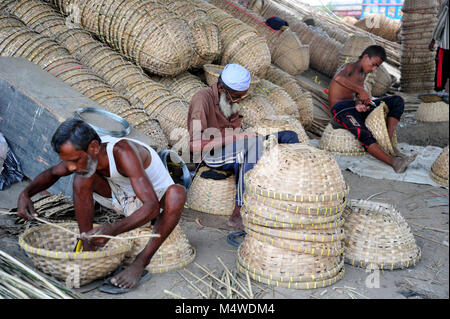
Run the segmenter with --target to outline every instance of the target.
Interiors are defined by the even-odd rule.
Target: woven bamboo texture
[[[349,156],[361,156],[367,154],[364,149],[354,135],[345,129],[333,129],[332,125],[328,124],[325,129],[322,135],[317,147],[322,150],[326,150],[332,154],[338,155]]]
[[[433,180],[439,184],[443,186],[447,186],[448,188],[449,182],[449,146],[446,146],[440,154],[432,165],[430,171],[430,175]]]
[[[259,170],[254,168],[246,174],[246,182],[251,185],[248,190],[258,192],[262,196],[284,200],[289,200],[297,202],[310,202],[331,201],[334,199],[340,199],[345,197],[348,191],[347,187],[338,165],[333,157],[326,152],[303,144],[281,144],[275,146],[273,151],[262,157],[258,162]],[[270,185],[267,185],[267,180],[270,180]]]
[[[224,11],[202,0],[191,0],[199,7],[206,10],[211,19],[218,25],[222,41],[222,54],[220,60],[220,64],[225,65],[231,63],[239,64],[243,66],[254,76],[263,77],[271,63],[271,57],[269,48],[266,41],[263,37],[259,36],[255,29],[252,28],[239,20],[234,18]]]
[[[333,284],[342,278],[344,266],[343,267],[342,257],[325,257],[312,255],[302,254],[273,246],[267,243],[261,242],[249,234],[238,249],[238,258],[237,263],[239,271],[244,273],[248,271],[251,278],[260,282],[270,285],[296,289],[307,289],[322,288]]]
[[[212,20],[204,9],[200,8],[191,0],[164,0],[162,2],[169,11],[188,22],[193,38],[193,44],[194,52],[192,60],[192,68],[199,68],[204,64],[212,63],[220,54],[222,47],[219,29],[216,23],[212,21]]]
[[[217,83],[219,77],[225,66],[212,64],[204,64],[203,67],[205,78],[208,85],[210,86]],[[260,82],[259,78],[255,76],[251,76],[250,86],[249,87],[247,95],[252,93],[255,86]]]
[[[274,133],[286,130],[288,130],[296,132],[298,136],[300,142],[305,144],[310,145],[310,141],[308,136],[300,121],[293,117],[288,115],[269,115],[256,123],[252,128],[258,133],[265,136]]]
[[[419,106],[415,115],[415,117],[418,121],[427,122],[449,122],[449,104],[442,101],[438,101],[440,102],[426,103],[422,102]]]
[[[146,77],[141,69],[125,59],[107,46],[97,41],[86,31],[80,28],[69,28],[66,24],[65,18],[52,7],[44,2],[33,0],[19,0],[11,3],[8,7],[9,12],[20,18],[28,27],[41,34],[54,40],[66,49],[83,65],[87,67],[98,76],[119,92],[123,93],[130,102],[134,104],[129,107],[130,111],[125,111],[121,114],[132,126],[151,137],[157,150],[168,148],[168,141],[162,130],[158,121],[150,117],[144,109],[147,105],[142,105],[141,101],[134,99],[134,97],[126,94],[128,88],[124,81],[134,79],[127,83],[136,83],[137,79],[143,79]],[[108,109],[114,113],[118,114],[113,108]]]
[[[301,123],[306,130],[312,123],[313,119],[313,102],[311,92],[304,89],[299,85],[295,77],[284,71],[272,64],[268,70],[266,74],[265,79],[283,88],[287,92],[297,105],[297,108],[299,113],[298,118]]]
[[[116,269],[122,262],[127,252],[131,249],[131,242],[127,240],[110,239],[105,246],[96,251],[75,253],[73,250],[77,242],[77,235],[73,235],[63,231],[51,225],[43,225],[30,228],[19,236],[19,246],[27,252],[35,266],[43,272],[63,281],[74,279],[79,275],[80,285],[85,285],[97,279],[104,277]],[[76,223],[63,223],[59,225],[75,233],[79,231]]]
[[[387,106],[384,102],[380,102],[382,103],[370,113],[366,119],[365,123],[367,127],[370,131],[378,143],[382,148],[384,150],[391,155],[395,156],[394,147],[398,146],[397,145],[397,141],[395,131],[392,140],[389,137],[386,122],[386,118],[388,110]]]
[[[190,244],[180,225],[177,225],[155,253],[146,267],[146,269],[152,273],[161,273],[182,268],[191,263],[196,258],[196,250]],[[139,253],[144,249],[148,242],[148,238],[142,237],[144,238],[133,239],[131,249],[126,253],[124,263],[122,264],[127,265],[131,264]],[[152,234],[154,230],[153,225],[148,227],[142,227],[126,233],[127,236],[143,236]]]
[[[299,111],[296,103],[286,91],[281,87],[265,79],[261,79],[259,83],[255,86],[254,91],[253,89],[254,94],[265,95],[272,104],[276,114],[281,115],[289,115],[299,119]]]
[[[344,227],[346,233],[345,244],[345,262],[350,264],[372,269],[403,269],[416,265],[421,256],[421,250],[417,246],[413,235],[407,223],[399,211],[389,204],[360,200],[350,200],[349,204],[344,213],[345,220]]]
[[[243,117],[242,125],[244,129],[245,128],[253,127],[257,126],[260,121],[269,116],[276,115],[275,110],[271,102],[265,95],[257,94],[253,94],[248,97],[242,100],[241,99],[239,112]]]
[[[201,167],[194,179],[188,191],[187,201],[189,208],[208,214],[229,216],[232,214],[235,204],[236,184],[234,175],[222,180],[207,179],[200,176],[202,172],[210,170],[210,168],[205,167]]]
[[[79,9],[81,20],[83,27],[97,35],[101,40],[131,59],[143,68],[153,73],[166,76],[172,76],[187,70],[191,65],[194,53],[193,44],[193,37],[188,24],[185,20],[181,19],[161,5],[152,1],[128,0],[114,0],[108,1],[104,0],[82,1],[73,0],[65,1],[52,0],[52,3],[59,7],[61,11],[66,13],[75,6]]]
[[[400,82],[401,90],[405,92],[431,92],[434,88],[435,62],[435,52],[431,52],[428,47],[437,18],[438,4],[436,0],[425,0],[419,3],[414,0],[406,0],[402,9],[404,13],[402,19],[400,36],[401,40],[401,50],[400,69],[401,73]]]
[[[175,77],[165,77],[160,79],[159,82],[165,86],[169,91],[173,92],[183,98],[186,103],[189,104],[193,96],[200,90],[207,86],[200,80],[200,78],[188,72],[185,72]]]
[[[399,34],[401,25],[400,21],[389,18],[384,15],[378,14],[370,14],[354,23],[355,26],[371,33],[379,36],[387,40],[394,42],[399,42]]]
[[[277,65],[282,69],[292,75],[299,75],[309,68],[309,47],[302,44],[295,33],[289,30],[279,31],[273,29],[269,27],[264,23],[265,19],[257,14],[233,1],[225,0],[211,0],[210,3],[221,9],[255,29],[259,35],[265,38],[269,47],[273,63]]]

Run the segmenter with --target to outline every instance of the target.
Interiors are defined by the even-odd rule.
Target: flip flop
[[[100,291],[105,293],[114,294],[121,294],[129,292],[137,287],[141,284],[147,281],[151,278],[151,274],[148,270],[144,270],[144,271],[141,276],[141,277],[135,287],[131,288],[123,288],[113,285],[110,280],[116,275],[125,269],[124,267],[119,267],[111,276],[104,281],[104,282],[99,288]]]
[[[246,233],[245,231],[237,231],[239,232],[234,232],[230,233],[227,237],[227,242],[232,245],[236,247],[239,247],[241,243],[237,241],[236,240],[237,237],[245,237]]]

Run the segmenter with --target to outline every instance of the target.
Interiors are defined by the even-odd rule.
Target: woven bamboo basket
[[[152,273],[159,273],[168,272],[172,270],[182,268],[191,263],[196,258],[196,250],[189,242],[180,225],[177,225],[155,253],[146,268],[146,269]],[[126,254],[123,264],[125,265],[129,265],[134,261],[136,257],[146,246],[149,240],[148,238],[144,237],[143,238],[133,239],[131,249]],[[126,233],[128,236],[143,236],[153,234],[153,226],[143,227]]]
[[[386,124],[386,118],[388,110],[387,106],[384,102],[380,102],[382,103],[370,113],[366,119],[365,123],[368,128],[373,135],[377,142],[385,151],[394,156],[395,156],[394,147],[397,147],[397,140],[395,132],[392,140],[389,137]]]
[[[427,122],[449,122],[449,104],[442,101],[438,102],[430,103],[421,103],[418,108],[415,117],[418,121]]]
[[[407,223],[399,211],[389,204],[360,200],[350,200],[349,204],[344,213],[345,220],[344,227],[346,235],[345,242],[345,250],[344,254],[346,263],[365,268],[390,270],[407,268],[416,265],[421,256],[421,250],[417,246],[413,235]]]
[[[283,88],[290,96],[294,100],[297,105],[299,116],[298,118],[304,128],[308,128],[312,124],[313,118],[313,104],[311,92],[304,90],[297,82],[296,78],[285,72],[276,66],[275,65],[271,65],[266,74],[265,79]]]
[[[300,214],[293,214],[292,212],[279,208],[267,205],[261,201],[255,200],[247,194],[244,194],[244,206],[246,211],[250,215],[249,218],[263,220],[269,223],[273,223],[273,227],[280,228],[288,228],[297,229],[306,226],[310,226],[311,229],[316,225],[333,224],[337,224],[342,214],[342,210],[333,215],[323,216],[319,216]]]
[[[400,21],[388,18],[384,15],[378,14],[370,14],[359,20],[354,24],[357,27],[376,35],[393,42],[397,42],[401,24]]]
[[[354,135],[345,129],[333,129],[332,125],[329,123],[326,127],[324,131],[317,147],[322,150],[326,150],[332,154],[338,155],[349,156],[359,156],[366,155],[366,152]]]
[[[309,68],[310,56],[309,49],[309,45],[303,45],[295,33],[289,29],[287,29],[278,35],[276,43],[273,44],[274,47],[271,52],[273,63],[280,67],[283,70],[291,75],[300,75]]]
[[[449,182],[449,146],[446,146],[440,154],[432,165],[430,171],[430,175],[433,180],[439,184],[443,186],[447,186],[448,188]]]
[[[180,96],[189,104],[193,96],[200,90],[207,86],[196,76],[188,72],[186,72],[172,78],[165,77],[160,79],[160,83],[167,87],[166,88]]]
[[[142,2],[133,0],[116,0],[105,3],[101,0],[88,1],[90,2],[77,3],[80,10],[81,24],[89,31],[94,33],[103,41],[133,60],[142,67],[153,73],[168,76],[175,75],[188,69],[191,65],[193,54],[193,39],[187,22],[171,13],[158,3],[149,1]],[[68,12],[72,2],[52,1],[64,12]]]
[[[339,57],[339,65],[350,62],[356,61],[363,51],[368,47],[375,44],[375,42],[370,36],[362,35],[354,35],[349,37],[344,45],[341,49]]]
[[[204,64],[203,67],[205,78],[208,85],[210,86],[217,83],[219,77],[225,66],[212,64]],[[256,85],[260,82],[259,78],[255,76],[251,76],[251,80],[247,95],[248,94],[251,94],[253,91]]]
[[[254,127],[258,125],[258,123],[269,116],[275,115],[276,113],[272,104],[270,100],[266,96],[258,94],[253,94],[240,102],[240,108],[239,112],[243,117],[242,127],[245,128]]]
[[[254,76],[263,77],[271,62],[270,50],[266,41],[263,37],[259,36],[255,29],[254,29],[220,9],[202,0],[191,0],[199,7],[205,9],[212,20],[218,25],[222,41],[222,54],[220,64],[225,65],[231,63],[236,63],[244,66]]]
[[[289,115],[298,118],[299,116],[299,112],[296,104],[294,100],[290,96],[282,87],[278,86],[267,80],[261,79],[259,83],[255,87],[253,91],[256,94],[265,95],[272,104],[276,114],[281,115]]]
[[[384,65],[380,65],[375,71],[373,74],[374,76],[374,80],[372,85],[371,90],[372,95],[377,97],[382,96],[388,91],[394,81]]]
[[[270,115],[257,122],[252,128],[258,133],[265,136],[274,133],[286,130],[288,130],[296,132],[298,136],[300,142],[305,144],[310,145],[310,141],[308,136],[305,130],[300,122],[295,118],[291,116],[285,115]]]
[[[189,25],[193,38],[194,54],[192,60],[192,68],[199,68],[204,64],[211,63],[220,55],[222,46],[219,29],[216,23],[212,21],[205,10],[195,5],[194,1],[188,0],[179,1],[181,0],[166,0],[165,3],[167,9],[181,18],[186,19]]]
[[[348,188],[344,180],[339,167],[335,159],[326,152],[303,144],[281,144],[273,146],[273,151],[268,152],[266,156],[262,156],[255,167],[246,174],[246,186],[249,192],[254,192],[265,197],[289,201],[315,203],[321,201],[331,201],[345,198],[348,192]],[[267,184],[270,179],[270,185]]]
[[[268,243],[264,243],[249,235],[244,241],[238,249],[238,257],[237,261],[238,271],[244,273],[248,272],[251,277],[255,280],[271,285],[297,289],[311,289],[329,286],[342,278],[344,269],[342,258],[339,256],[327,257],[303,254],[273,246]]]
[[[43,272],[63,281],[73,279],[75,284],[78,276],[80,285],[85,285],[97,279],[104,277],[116,269],[122,262],[126,254],[131,248],[131,244],[129,240],[112,239],[108,241],[107,245],[96,251],[76,253],[73,250],[77,242],[78,235],[73,235],[63,231],[51,225],[44,225],[36,227],[30,228],[19,236],[19,246],[27,252],[35,266]],[[76,223],[63,223],[58,225],[63,227],[75,233],[79,231]]]
[[[355,18],[350,16],[346,16],[342,18],[343,21],[351,25],[354,25],[358,20]]]
[[[225,179],[220,180],[206,179],[200,176],[202,172],[212,170],[207,167],[201,167],[193,181],[188,191],[187,202],[190,208],[201,212],[216,215],[222,215],[229,216],[232,214],[235,204],[236,184],[234,174]]]

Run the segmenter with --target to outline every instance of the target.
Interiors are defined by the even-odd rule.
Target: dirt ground
[[[274,287],[252,281],[252,286],[258,298],[267,299],[412,299],[449,299],[449,253],[448,242],[449,222],[448,189],[417,184],[360,177],[345,170],[343,175],[350,188],[349,199],[369,199],[389,203],[395,205],[408,222],[415,236],[416,242],[422,251],[422,258],[415,267],[406,270],[382,271],[371,273],[363,269],[346,265],[343,279],[328,287],[312,290],[298,290]],[[166,291],[181,297],[193,299],[202,298],[199,292],[188,284],[182,276],[193,279],[185,269],[201,277],[205,275],[197,264],[219,274],[224,270],[217,257],[221,259],[230,270],[235,270],[237,248],[227,243],[226,238],[230,231],[226,224],[226,217],[211,215],[185,209],[180,224],[190,243],[196,250],[195,262],[190,264],[184,269],[174,270],[167,273],[153,274],[151,279],[129,293],[121,295],[111,295],[103,293],[96,289],[101,281],[95,282],[78,290],[83,297],[89,299],[160,299],[175,298]],[[16,237],[10,236],[0,228],[0,247],[8,253],[29,263],[28,259],[18,245]],[[18,195],[28,182],[23,182],[13,185],[10,189],[0,192],[0,208],[15,208]],[[15,222],[13,216],[0,216],[0,226]],[[433,198],[444,199],[439,206],[430,207],[434,203]],[[196,286],[206,291],[206,286],[197,281]]]

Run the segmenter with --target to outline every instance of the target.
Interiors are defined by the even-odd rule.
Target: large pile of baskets
[[[407,92],[429,92],[433,90],[434,86],[435,63],[434,59],[435,53],[428,48],[434,27],[437,21],[437,9],[438,4],[436,0],[406,0],[403,5],[402,9],[403,13],[401,28],[401,66],[400,64],[401,75],[400,82],[402,91]]]
[[[362,29],[379,36],[390,41],[397,42],[399,41],[399,34],[401,25],[400,21],[392,19],[384,15],[380,14],[370,14],[354,23],[355,26]]]
[[[252,170],[246,174],[244,201],[241,213],[247,235],[238,250],[237,267],[240,272],[249,274],[251,278],[266,284],[297,289],[310,289],[328,286],[341,279],[344,273],[343,244],[344,235],[342,213],[345,206],[348,189],[336,161],[325,152],[304,144],[277,144],[275,138],[270,138],[267,143],[265,153]]]

